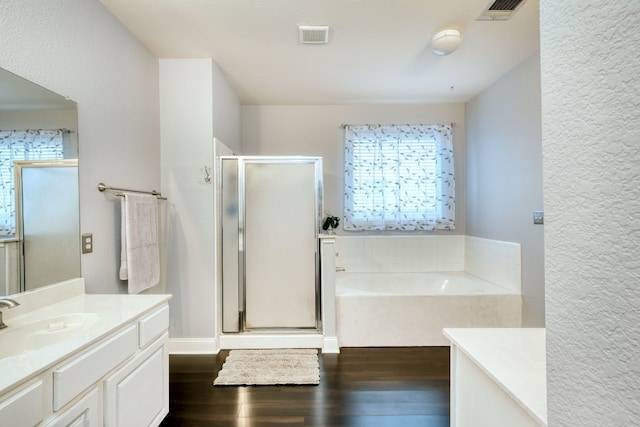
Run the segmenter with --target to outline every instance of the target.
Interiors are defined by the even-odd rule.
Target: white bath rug
[[[213,384],[218,385],[315,385],[320,383],[319,366],[317,350],[313,349],[265,349],[263,350],[231,350]]]

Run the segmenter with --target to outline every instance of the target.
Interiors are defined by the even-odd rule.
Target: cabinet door
[[[107,378],[104,383],[105,402],[104,415],[104,427],[128,427],[157,426],[168,412],[168,335],[166,333],[149,347],[112,375]]]
[[[54,419],[51,423],[47,424],[47,427],[99,427],[99,399],[98,390],[95,388],[69,409]]]

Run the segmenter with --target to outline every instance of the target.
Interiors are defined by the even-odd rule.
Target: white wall
[[[540,4],[541,18],[541,52],[544,201],[546,213],[545,238],[546,304],[548,383],[548,418],[550,426],[636,426],[640,417],[639,391],[640,377],[640,226],[640,86],[639,81],[640,1],[616,2],[604,4],[595,1],[565,2],[542,0]]]
[[[217,350],[216,335],[218,317],[216,295],[216,255],[214,211],[215,179],[207,182],[205,178],[205,167],[214,175],[214,136],[237,150],[240,145],[240,103],[215,63],[210,59],[160,59],[160,91],[162,168],[162,189],[167,198],[167,227],[166,288],[174,297],[170,302],[171,314],[170,331],[172,342],[172,352],[212,352]]]
[[[464,104],[438,104],[436,105],[377,105],[343,106],[244,106],[242,117],[242,153],[249,155],[307,155],[323,157],[324,179],[324,208],[337,216],[343,217],[343,133],[342,124],[359,124],[378,123],[385,124],[408,123],[456,123],[453,133],[456,176],[456,229],[452,232],[435,231],[430,234],[465,234],[465,147]],[[351,234],[340,227],[337,234]],[[375,234],[375,232],[360,232],[356,234]],[[396,232],[385,232],[385,234],[399,234]]]
[[[0,110],[0,128],[4,130],[29,129],[59,129],[63,128],[72,131],[77,131],[77,109],[47,109],[43,110],[37,109],[35,110],[13,110],[9,111],[5,110]]]
[[[227,148],[240,152],[241,150],[241,123],[242,109],[239,99],[231,87],[221,69],[213,61],[212,68],[212,91],[213,103],[212,108],[214,137]]]
[[[494,84],[466,104],[467,156],[467,235],[520,243],[522,252],[522,273],[523,319],[524,326],[535,327],[544,326],[544,226],[533,224],[533,210],[543,210],[540,90],[540,54],[536,53],[502,77]]]
[[[109,185],[143,189],[160,189],[160,162],[157,61],[97,0],[7,0],[0,3],[0,66],[78,102],[78,130],[80,149],[80,181],[81,233],[94,233],[94,253],[81,256],[82,272],[89,291],[108,293],[126,292],[126,286],[118,280],[119,256],[119,202],[97,191],[96,185],[102,181]]]

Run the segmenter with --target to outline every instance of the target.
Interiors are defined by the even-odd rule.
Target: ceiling
[[[276,105],[410,104],[466,102],[539,49],[538,0],[525,0],[508,21],[476,20],[493,0],[100,0],[150,51],[160,58],[214,58],[243,104]],[[430,51],[431,36],[446,27],[462,31],[463,41],[458,50],[447,56],[436,56]],[[329,25],[329,44],[305,45],[299,42],[298,25]]]

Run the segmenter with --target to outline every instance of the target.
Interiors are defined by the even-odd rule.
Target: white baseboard
[[[218,354],[220,348],[216,338],[169,338],[169,354]]]
[[[256,349],[279,348],[323,348],[323,335],[319,334],[294,334],[290,335],[284,334],[268,334],[263,335],[257,334],[228,334],[219,336],[220,349]]]
[[[218,354],[221,349],[248,349],[271,348],[320,348],[323,353],[340,353],[337,337],[325,337],[319,334],[291,335],[282,334],[274,335],[231,334],[227,335],[222,335],[219,339],[213,338],[169,338],[169,354],[175,355],[182,354]]]
[[[338,340],[337,337],[324,337],[323,342],[322,353],[332,353],[336,354],[340,353],[340,348],[338,344]]]

